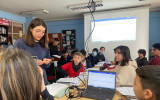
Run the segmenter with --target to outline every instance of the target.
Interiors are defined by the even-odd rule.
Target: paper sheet
[[[131,96],[135,96],[133,89],[133,87],[117,87],[116,89],[123,95]]]
[[[66,83],[64,82],[69,83],[76,83],[74,84],[79,83],[79,79],[77,78],[61,78],[55,82],[59,83],[57,82],[62,83]]]
[[[68,85],[57,83],[52,83],[54,84],[50,84],[46,86],[46,87],[48,91],[51,95],[59,98],[65,94],[61,92],[65,92],[65,91],[68,87]]]

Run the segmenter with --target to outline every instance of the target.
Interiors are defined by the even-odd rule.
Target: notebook
[[[115,95],[116,83],[116,73],[114,72],[98,71],[93,70],[89,70],[88,73],[88,77],[87,88],[82,94],[83,97],[92,98],[98,100],[112,100],[113,96]]]

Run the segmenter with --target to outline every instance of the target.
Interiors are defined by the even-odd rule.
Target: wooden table
[[[126,97],[122,96],[116,89],[116,94],[114,96],[112,100],[120,100],[118,99],[123,100],[127,100]],[[74,98],[71,100],[94,100],[96,99],[92,99],[83,97],[77,97],[79,98]],[[54,98],[54,100],[67,100],[67,98],[68,97],[64,96],[60,98]],[[94,68],[99,68],[99,66],[95,66]],[[82,84],[81,82],[80,87]],[[70,99],[69,98],[69,100],[70,100]]]
[[[124,100],[128,100],[117,91],[116,92],[116,93],[113,98],[112,100],[120,100],[118,99]],[[71,100],[96,100],[94,99],[93,99],[81,97],[82,98],[74,98]],[[54,100],[67,100],[67,98],[68,97],[64,96],[60,98],[54,98]]]

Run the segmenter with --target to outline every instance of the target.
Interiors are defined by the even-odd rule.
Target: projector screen
[[[113,49],[121,45],[127,46],[130,48],[131,56],[132,60],[133,60],[138,57],[138,55],[137,51],[140,49],[145,49],[146,51],[146,57],[148,58],[149,37],[149,8],[147,7],[141,7],[137,8],[127,9],[119,10],[107,11],[101,12],[97,12],[93,13],[93,14],[95,21],[95,27],[91,36],[89,39],[88,43],[89,53],[91,53],[94,47],[99,49],[102,46],[104,46],[106,50],[105,51],[105,57],[110,60],[114,60],[114,51]],[[92,30],[94,25],[94,21],[92,19],[91,21],[91,16],[88,12],[87,14],[84,14],[84,24],[85,34],[84,36],[85,40],[87,39]]]
[[[95,27],[92,35],[92,41],[95,42],[102,42],[117,41],[117,42],[119,41],[136,40],[136,17],[126,17],[122,18],[115,18],[107,19],[95,20]],[[94,22],[93,20],[91,24],[92,25],[91,29],[92,28],[94,27]]]

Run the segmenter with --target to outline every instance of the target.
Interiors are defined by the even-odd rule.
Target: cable
[[[92,22],[92,18],[93,20],[93,27],[90,32],[90,33],[85,42],[85,48],[88,55],[89,55],[89,50],[88,45],[89,39],[93,32],[95,27],[95,20],[93,15],[93,11],[91,11],[91,0],[89,0],[88,7],[90,11],[91,15],[90,26]],[[93,3],[93,0],[92,1]]]

